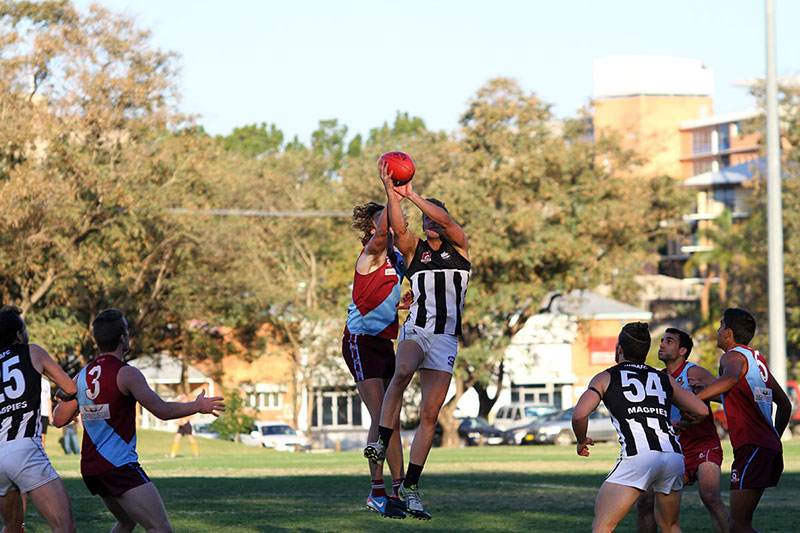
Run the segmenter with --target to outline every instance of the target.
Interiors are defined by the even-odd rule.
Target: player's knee
[[[428,406],[423,405],[420,409],[420,424],[428,426],[434,426],[437,420],[439,412],[439,408]]]
[[[410,365],[405,363],[400,363],[396,366],[394,375],[393,380],[396,384],[404,388],[410,381],[416,369]]]

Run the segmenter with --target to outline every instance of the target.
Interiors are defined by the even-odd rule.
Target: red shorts
[[[91,493],[103,497],[110,495],[115,497],[120,495],[129,490],[151,481],[138,463],[130,463],[96,475],[83,476],[84,483]]]
[[[783,461],[782,452],[762,447],[750,445],[744,445],[734,451],[734,459],[731,470],[731,477],[730,490],[753,489],[763,488],[776,486],[780,478],[783,468]]]
[[[395,369],[395,362],[394,345],[391,339],[382,338],[370,335],[351,334],[343,336],[342,352],[348,367],[356,382],[372,378],[391,379]]]
[[[708,462],[713,463],[721,467],[723,455],[720,446],[708,448],[696,448],[698,447],[688,448],[683,450],[684,457],[685,471],[684,485],[691,485],[698,480],[698,469],[701,464]]]

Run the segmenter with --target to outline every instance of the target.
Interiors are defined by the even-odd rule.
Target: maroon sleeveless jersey
[[[78,400],[84,428],[81,458],[81,472],[84,476],[100,474],[117,467],[138,462],[136,451],[135,414],[136,401],[133,396],[122,394],[117,386],[117,377],[119,370],[128,365],[112,355],[102,355],[94,360],[81,370],[78,377]]]

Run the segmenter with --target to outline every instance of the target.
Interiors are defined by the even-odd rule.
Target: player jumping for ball
[[[401,285],[405,270],[405,263],[399,252],[393,247],[384,206],[372,201],[353,209],[352,227],[361,231],[361,242],[364,247],[356,261],[351,303],[348,308],[348,317],[343,334],[342,349],[343,356],[354,379],[360,396],[369,411],[371,419],[367,442],[377,439],[382,404],[387,386],[394,373],[395,359],[393,339],[397,338],[399,326],[397,310],[401,305]],[[394,494],[387,496],[383,476],[383,463],[369,464],[372,487],[366,502],[367,508],[379,513],[384,517],[401,519],[406,517],[402,485],[404,479],[402,443],[400,439],[398,418],[393,423],[394,431],[387,450],[387,460],[392,474]]]
[[[403,393],[418,369],[422,394],[420,410],[420,422],[411,447],[409,462],[404,483],[407,499],[407,513],[418,519],[428,520],[432,517],[423,507],[418,489],[419,478],[431,447],[437,418],[449,388],[458,347],[458,337],[461,333],[462,309],[470,275],[469,248],[467,236],[462,229],[451,217],[441,201],[434,199],[424,199],[412,189],[411,182],[395,186],[387,164],[381,164],[380,176],[387,194],[391,226],[394,232],[397,247],[405,258],[413,296],[409,314],[400,331],[395,371],[384,398],[377,441],[367,445],[363,454],[374,463],[383,461],[393,432],[393,427],[400,413]],[[422,211],[422,227],[427,239],[422,241],[407,228],[399,203],[405,197]]]

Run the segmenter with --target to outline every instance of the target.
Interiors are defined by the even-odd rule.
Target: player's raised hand
[[[413,301],[413,294],[411,290],[407,290],[402,296],[400,301],[397,306],[397,310],[404,310],[409,309],[411,304]]]
[[[688,380],[687,380],[694,394],[698,394],[707,387],[702,381],[687,375]]]
[[[198,408],[197,412],[205,414],[211,414],[216,417],[219,416],[218,412],[225,411],[225,405],[223,402],[223,397],[205,397],[205,388],[196,396],[195,402]]]
[[[591,438],[587,437],[583,442],[577,444],[577,454],[581,456],[588,457],[590,454],[588,447],[595,444]]]
[[[382,181],[387,192],[388,193],[394,192],[396,196],[398,201],[402,201],[405,196],[397,192],[397,188],[392,180],[393,172],[389,170],[389,163],[386,161],[379,161],[379,173],[381,181]]]

